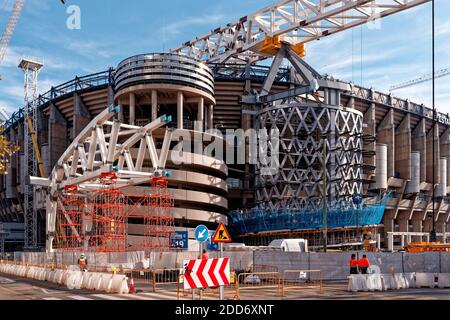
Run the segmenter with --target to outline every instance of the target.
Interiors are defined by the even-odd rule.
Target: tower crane
[[[0,40],[0,65],[1,65],[5,57],[7,48],[14,31],[19,19],[25,3],[25,0],[15,0],[14,6],[11,14],[8,21],[4,32]],[[0,78],[1,80],[1,75]]]
[[[427,82],[433,79],[433,74],[431,73],[415,79],[395,85],[391,86],[390,88],[390,92],[417,85],[423,83]],[[447,69],[442,69],[436,72],[435,75],[435,79],[445,77],[450,75],[450,68],[445,68]]]

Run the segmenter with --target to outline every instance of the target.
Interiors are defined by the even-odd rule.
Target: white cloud
[[[70,41],[67,47],[68,50],[73,51],[79,55],[92,58],[94,56],[99,56],[103,58],[111,58],[112,56],[111,51],[107,50],[101,45],[96,42],[92,41]]]
[[[166,33],[166,35],[172,36],[182,34],[186,31],[186,28],[196,26],[201,26],[205,25],[210,27],[217,23],[223,21],[226,17],[222,14],[215,14],[211,15],[207,15],[195,17],[188,17],[173,23],[167,25],[162,28],[162,31]]]

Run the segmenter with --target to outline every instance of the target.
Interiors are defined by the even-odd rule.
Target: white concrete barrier
[[[112,274],[102,273],[99,290],[103,291],[110,292],[111,288],[112,280]]]
[[[449,288],[450,286],[450,273],[441,273],[439,274],[438,275],[438,287],[441,288]]]
[[[367,286],[370,292],[371,291],[382,291],[383,289],[382,283],[381,274],[369,274],[367,277]]]
[[[434,288],[436,284],[435,281],[435,274],[433,273],[416,273],[416,288],[426,287],[433,288]]]
[[[406,288],[415,288],[416,284],[415,278],[415,274],[413,273],[404,273],[404,277],[406,286]]]
[[[89,288],[90,283],[92,280],[93,274],[88,272],[87,272],[83,274],[82,287],[82,288],[86,288],[85,289]]]
[[[67,288],[71,290],[75,289],[79,289],[81,288],[82,280],[83,275],[81,271],[69,271],[68,269],[68,273],[66,283]]]
[[[110,291],[113,293],[123,294],[127,294],[129,291],[127,280],[128,278],[124,275],[114,275],[112,278]]]
[[[406,281],[403,273],[397,273],[393,275],[397,286],[396,288],[399,289],[406,289],[407,287]]]
[[[93,272],[92,277],[89,283],[89,287],[86,289],[95,290],[100,290],[100,283],[102,279],[102,274],[100,273],[94,273]]]
[[[348,276],[349,280],[348,291],[356,292],[359,291],[368,291],[367,280],[367,275],[357,274],[353,275]]]

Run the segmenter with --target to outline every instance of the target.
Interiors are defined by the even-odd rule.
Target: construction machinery
[[[413,242],[404,247],[407,253],[408,252],[412,253],[433,252],[450,252],[450,244],[446,244],[433,242]]]
[[[398,84],[390,87],[390,92],[413,86],[430,81],[433,79],[433,74],[431,73],[415,79]],[[435,79],[445,77],[450,75],[450,68],[446,68],[440,70],[435,73]]]
[[[12,12],[10,17],[8,21],[4,32],[1,39],[0,40],[0,65],[1,65],[3,61],[6,54],[6,51],[14,31],[19,19],[25,3],[25,0],[16,0],[14,4]],[[0,79],[1,81],[1,77],[0,75]]]
[[[39,171],[41,177],[46,177],[45,167],[43,162],[42,159],[39,147],[36,133],[33,126],[33,122],[31,117],[28,117],[27,122],[33,145],[35,153],[36,160]]]

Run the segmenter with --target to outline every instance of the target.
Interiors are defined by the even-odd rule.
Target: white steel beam
[[[218,28],[207,34],[187,42],[170,51],[212,63],[220,63],[232,58],[251,62],[264,59],[269,56],[260,50],[266,39],[280,36],[280,40],[295,45],[306,43],[391,15],[431,1],[430,0],[295,0],[282,0],[271,5],[224,27]]]

